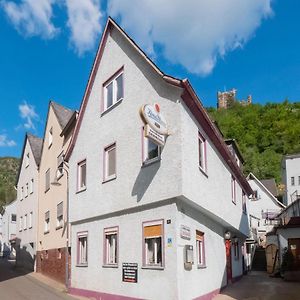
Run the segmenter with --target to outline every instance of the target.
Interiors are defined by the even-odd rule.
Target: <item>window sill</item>
[[[62,173],[58,176],[57,175],[57,180],[58,182],[60,178],[63,177],[64,173]]]
[[[26,231],[28,229],[26,228],[23,230]]]
[[[87,262],[86,264],[76,264],[76,267],[88,267],[88,266]]]
[[[32,226],[30,226],[29,229],[32,229]]]
[[[204,269],[208,267],[205,265],[197,265],[198,270],[199,269]]]
[[[205,170],[200,166],[198,166],[200,171],[201,171],[204,176],[208,178],[208,175],[206,170]]]
[[[44,193],[46,193],[50,190],[50,186],[48,189],[46,189]]]
[[[56,229],[57,230],[61,229],[62,227],[63,229],[63,225],[59,225],[61,226],[57,226]]]
[[[49,146],[48,144],[48,149],[50,149],[53,143],[52,142]]]
[[[232,200],[232,202],[235,206],[236,205],[236,201]]]
[[[152,266],[148,265],[150,266],[143,266],[140,268],[145,269],[160,270],[164,270],[164,267],[162,266]]]
[[[105,264],[101,266],[104,268],[118,268],[119,267],[118,264]]]
[[[76,191],[76,194],[78,194],[82,192],[86,191],[87,188],[85,187],[83,188],[82,188]]]
[[[100,116],[102,117],[103,116],[107,113],[109,112],[117,106],[122,102],[124,98],[122,98],[116,102],[108,108],[103,111]]]
[[[49,230],[45,231],[44,230],[44,234],[47,234],[51,231]]]
[[[115,176],[105,179],[103,179],[102,184],[109,182],[116,179],[117,178],[116,174]]]
[[[152,158],[154,159],[144,161],[142,164],[142,168],[146,167],[153,164],[157,163],[161,161],[161,157],[156,157],[158,158]]]

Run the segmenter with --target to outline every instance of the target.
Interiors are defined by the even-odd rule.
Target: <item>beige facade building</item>
[[[39,176],[38,225],[37,271],[63,282],[65,281],[67,228],[66,229],[67,213],[67,173],[62,170],[58,170],[58,167],[68,146],[76,120],[76,112],[71,110],[51,101],[49,104],[48,114],[45,128],[41,159],[39,171]],[[61,185],[51,185],[56,180]]]

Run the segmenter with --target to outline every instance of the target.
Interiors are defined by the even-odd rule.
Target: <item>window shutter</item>
[[[144,229],[144,236],[145,238],[161,236],[162,234],[162,226],[160,223],[159,225],[145,226]]]

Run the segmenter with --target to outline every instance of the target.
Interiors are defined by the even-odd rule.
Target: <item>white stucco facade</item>
[[[38,211],[38,166],[31,147],[29,140],[32,136],[29,137],[26,135],[24,148],[18,176],[17,189],[17,199],[16,203],[17,209],[17,236],[18,240],[17,247],[17,264],[32,270],[34,265],[37,247],[37,233]],[[35,136],[34,139],[38,139]]]
[[[266,238],[266,233],[272,230],[274,223],[272,223],[272,217],[278,215],[284,207],[258,179],[251,173],[248,177],[248,181],[252,189],[252,190],[256,192],[256,196],[251,198],[249,202],[248,209],[249,215],[250,227],[254,236],[253,237],[255,240],[255,234],[258,239],[259,244],[265,246]]]
[[[291,204],[291,202],[296,200],[298,196],[299,199],[300,197],[300,154],[296,154],[292,155],[287,155],[283,158],[282,163],[282,177],[283,183],[285,186],[285,193],[284,198],[286,206],[287,205]]]
[[[71,289],[75,293],[100,293],[104,299],[109,299],[109,295],[116,295],[147,299],[191,299],[215,292],[227,284],[226,257],[224,235],[226,231],[230,231],[233,238],[238,242],[239,254],[231,259],[232,278],[238,278],[243,272],[241,246],[249,233],[247,215],[242,210],[242,189],[240,183],[236,180],[235,204],[232,200],[232,174],[228,165],[217,150],[204,130],[182,101],[181,95],[184,90],[166,83],[153,69],[120,31],[113,25],[102,47],[103,52],[84,113],[77,135],[76,142],[69,158],[70,174],[70,220],[72,227],[72,240]],[[142,105],[158,103],[167,121],[170,134],[162,150],[160,160],[148,165],[143,165],[142,156],[143,151],[142,132],[143,123],[139,114]],[[162,244],[163,248],[163,262],[161,267],[151,268],[145,267],[143,259],[143,223],[158,220],[163,224]],[[104,82],[123,67],[124,89],[124,98],[106,111],[101,113],[101,102]],[[113,266],[103,266],[104,252],[104,230],[111,227],[118,228],[118,263]],[[115,142],[116,152],[116,177],[109,181],[103,181],[104,163],[103,155],[105,147]],[[122,282],[122,263],[137,263],[138,278],[137,283]],[[205,245],[205,265],[198,268],[196,261],[196,231],[203,233]],[[205,171],[199,168],[198,138],[199,132],[206,140],[206,166]],[[82,265],[78,264],[80,234],[87,235],[87,264]],[[78,166],[84,159],[86,163],[86,187],[78,191]],[[184,264],[184,245],[192,245],[194,262],[188,269]],[[182,238],[181,226],[186,228],[189,233],[187,238]]]
[[[16,235],[17,230],[16,221],[14,221],[16,214],[17,209],[16,205],[17,201],[15,199],[14,201],[7,205],[3,207],[2,216],[2,251],[3,255],[8,256],[15,257],[16,253],[15,249]]]

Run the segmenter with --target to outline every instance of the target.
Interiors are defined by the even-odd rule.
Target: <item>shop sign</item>
[[[189,240],[191,239],[191,231],[190,227],[183,225],[181,225],[180,230],[180,234],[181,238]]]
[[[124,282],[137,283],[138,277],[138,264],[136,263],[123,263],[122,266],[122,281]]]
[[[168,132],[167,123],[164,117],[161,113],[160,111],[160,107],[157,103],[153,105],[147,104],[142,107],[140,112],[143,120],[144,120],[145,124],[149,124],[150,127],[157,132],[162,135],[167,135]]]
[[[165,143],[165,136],[152,129],[147,123],[144,127],[144,135],[145,137],[150,139],[156,144],[163,146]]]

